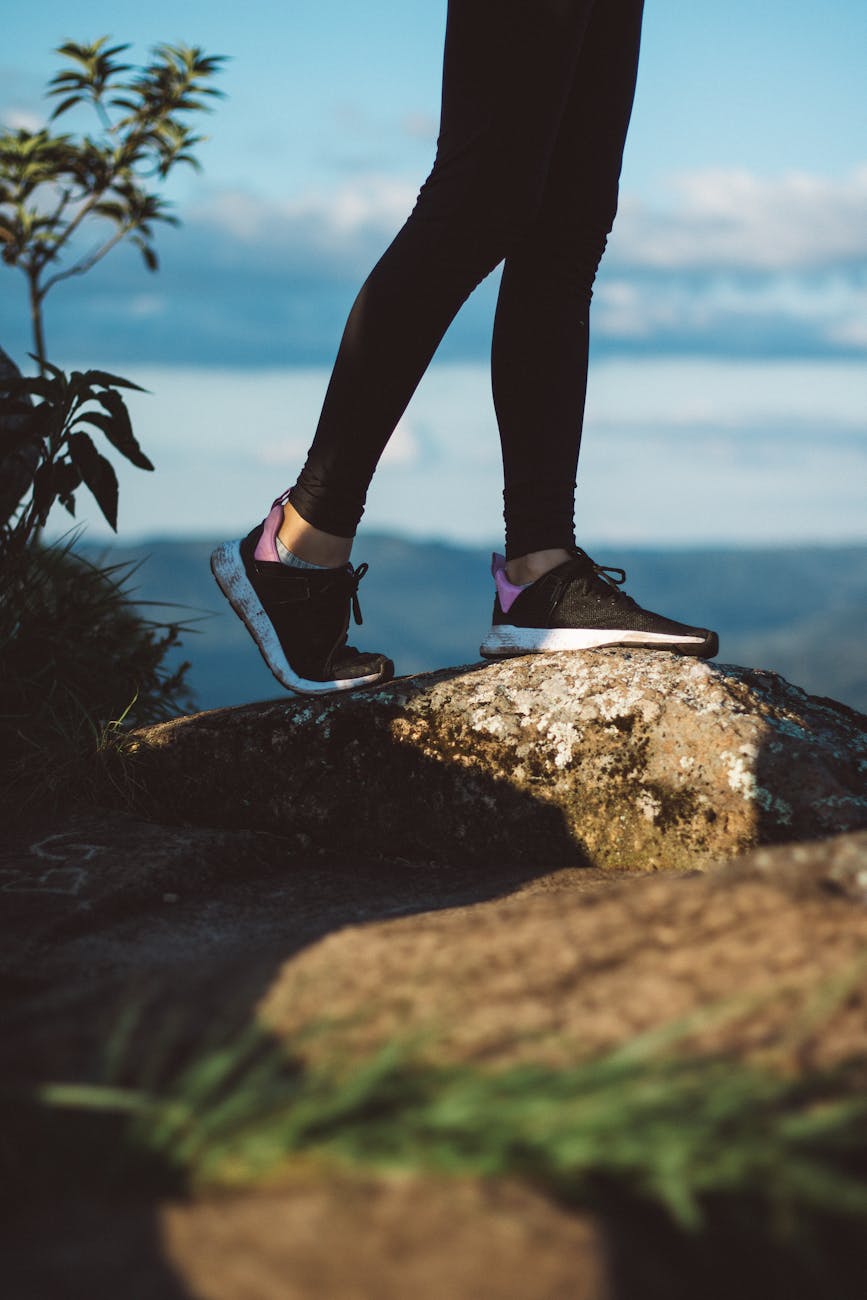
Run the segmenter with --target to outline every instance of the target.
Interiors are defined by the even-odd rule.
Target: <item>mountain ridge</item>
[[[601,546],[592,548],[598,561],[626,568],[628,590],[643,605],[679,619],[720,631],[720,661],[773,670],[811,693],[827,696],[867,712],[867,545],[811,546],[797,547],[685,549]],[[479,642],[488,626],[493,595],[487,550],[440,541],[416,541],[389,534],[360,534],[355,550],[358,561],[372,566],[360,590],[365,625],[351,628],[350,639],[362,648],[383,649],[392,656],[401,675],[476,661]],[[208,709],[276,696],[282,692],[260,659],[245,629],[230,611],[212,579],[207,559],[218,539],[158,537],[135,544],[80,543],[78,550],[90,560],[139,565],[129,584],[134,600],[145,603],[148,616],[189,620],[198,631],[187,634],[175,657],[192,660],[190,679],[199,708]]]

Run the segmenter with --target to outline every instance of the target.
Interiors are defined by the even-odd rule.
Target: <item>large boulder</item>
[[[613,649],[590,654],[529,657],[401,679],[373,692],[316,699],[289,698],[178,719],[135,732],[124,761],[144,808],[190,822],[276,831],[302,851],[337,855],[344,861],[401,856],[411,863],[521,863],[552,866],[585,863],[616,869],[687,868],[736,855],[763,843],[812,839],[867,826],[867,718],[840,704],[809,696],[773,674],[647,651]]]

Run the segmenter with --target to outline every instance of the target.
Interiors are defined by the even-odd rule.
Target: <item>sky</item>
[[[597,283],[592,316],[593,362],[578,496],[582,536],[636,542],[867,540],[867,132],[867,9],[862,0],[729,0],[725,7],[647,0],[637,96],[622,176],[620,212]],[[313,429],[346,313],[364,276],[400,226],[434,158],[445,0],[312,0],[227,6],[94,0],[71,26],[68,4],[42,0],[37,23],[22,5],[5,15],[0,70],[0,120],[8,127],[35,127],[47,118],[42,89],[59,64],[51,49],[62,41],[111,34],[140,58],[158,41],[185,42],[229,57],[218,83],[227,94],[208,121],[200,174],[188,172],[165,185],[183,225],[159,231],[160,273],[151,276],[131,250],[118,252],[85,278],[58,286],[46,304],[49,353],[62,365],[104,365],[147,385],[152,395],[134,401],[136,429],[158,472],[122,474],[120,520],[124,537],[244,528],[294,476]],[[464,306],[396,434],[370,497],[366,526],[459,540],[487,541],[499,532],[499,458],[486,369],[497,273]],[[28,349],[23,276],[0,266],[0,343],[24,365]],[[81,514],[95,536],[102,526],[83,499]]]

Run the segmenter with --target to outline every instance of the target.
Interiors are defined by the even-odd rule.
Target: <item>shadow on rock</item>
[[[57,1079],[78,1084],[105,1078],[105,1053],[130,1007],[136,1016],[116,1083],[180,1071],[210,1033],[229,1042],[249,1025],[279,970],[298,952],[342,928],[496,900],[567,867],[576,892],[614,870],[685,868],[785,838],[815,838],[865,823],[867,801],[853,737],[864,722],[848,709],[804,696],[770,675],[677,661],[671,657],[614,652],[547,666],[525,662],[396,682],[383,691],[338,700],[275,702],[200,715],[139,733],[124,760],[123,778],[138,792],[138,814],[95,810],[33,836],[7,836],[0,862],[0,887],[6,903],[0,969],[8,985],[8,1029],[0,1055],[14,1093]],[[189,1294],[167,1258],[160,1232],[161,1202],[186,1191],[170,1157],[138,1170],[134,1194],[126,1205],[75,1204],[82,1186],[58,1184],[50,1168],[81,1170],[81,1151],[111,1154],[117,1117],[58,1110],[47,1131],[22,1104],[15,1120],[17,1164],[35,1152],[30,1208],[18,1208],[10,1269],[39,1278],[33,1296],[72,1295],[62,1279],[77,1274],[87,1295],[182,1298]],[[708,1255],[632,1210],[605,1227],[609,1300],[675,1298],[672,1277],[707,1277]],[[740,1295],[765,1297],[775,1268],[789,1272],[785,1294],[806,1299],[824,1293],[787,1255],[767,1247],[767,1263],[747,1231],[720,1229],[718,1276],[736,1276]],[[282,1277],[293,1267],[291,1243],[280,1245]],[[532,1251],[518,1294],[532,1295]],[[328,1293],[314,1276],[302,1298]],[[464,989],[464,997],[484,1001],[484,984]],[[47,1220],[57,1225],[56,1241],[43,1245]],[[370,1294],[385,1300],[393,1293],[371,1281]],[[731,1294],[705,1285],[691,1294]],[[235,1298],[216,1284],[208,1296]]]

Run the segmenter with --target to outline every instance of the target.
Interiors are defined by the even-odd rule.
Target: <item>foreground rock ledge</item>
[[[404,857],[410,863],[521,863],[549,867],[583,862],[626,871],[693,866],[735,855],[762,843],[812,839],[867,826],[867,717],[832,701],[809,696],[774,674],[645,651],[613,649],[586,655],[536,656],[401,679],[377,691],[315,700],[294,697],[178,719],[135,732],[127,765],[146,809],[192,822],[277,831],[307,855],[312,849],[351,858]]]

